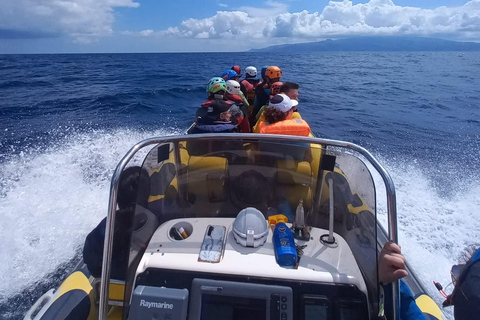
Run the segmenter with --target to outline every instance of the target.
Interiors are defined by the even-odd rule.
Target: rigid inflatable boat
[[[378,278],[378,258],[381,247],[389,240],[397,242],[396,200],[394,185],[388,174],[368,151],[352,143],[308,137],[258,134],[203,134],[148,139],[133,146],[116,167],[111,184],[101,278],[93,278],[83,262],[65,279],[59,288],[50,290],[32,306],[24,319],[164,319],[193,320],[220,319],[343,320],[378,319],[383,309],[387,319],[400,319],[399,283],[392,283],[384,297]],[[117,198],[120,174],[136,160],[147,171],[150,177],[147,195],[148,203],[145,207],[137,205],[129,238],[128,258],[125,262],[125,280],[111,279],[112,249],[117,241],[114,230],[117,211]],[[277,247],[272,239],[275,226],[282,205],[298,216],[300,207],[304,215],[302,228],[288,221],[285,225],[292,228],[296,237],[297,263],[291,266],[283,266],[276,262]],[[442,319],[441,312],[416,279],[412,269],[408,267],[409,275],[404,280],[427,319]],[[239,213],[246,208],[255,208],[263,214],[262,221],[268,227],[260,231]],[[378,223],[377,216],[380,212],[388,216],[387,231]]]

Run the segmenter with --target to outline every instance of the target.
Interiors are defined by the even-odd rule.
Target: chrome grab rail
[[[99,320],[107,320],[108,309],[109,283],[111,271],[111,260],[112,256],[114,223],[116,214],[117,192],[120,175],[123,170],[128,163],[139,150],[149,145],[163,143],[174,143],[180,141],[186,141],[195,140],[199,138],[213,140],[237,139],[278,141],[283,142],[287,141],[320,144],[324,146],[329,146],[345,148],[355,151],[365,157],[381,176],[385,184],[387,199],[388,231],[388,236],[390,241],[398,242],[396,203],[396,196],[393,181],[388,173],[372,155],[365,149],[355,144],[347,142],[327,139],[281,135],[251,134],[228,133],[230,134],[202,134],[160,137],[143,140],[130,149],[117,166],[114,172],[111,183],[104,246],[99,306]],[[398,281],[393,283],[393,320],[396,319],[397,312],[400,308],[398,299],[399,293]]]

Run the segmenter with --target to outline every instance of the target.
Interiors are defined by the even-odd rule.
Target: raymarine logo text
[[[146,301],[142,299],[141,301],[140,299],[140,306],[146,307],[149,308],[168,309],[173,309],[174,306],[175,305],[164,302],[163,303],[157,302],[152,302]]]

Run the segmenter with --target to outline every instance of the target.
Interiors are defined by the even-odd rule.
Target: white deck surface
[[[367,295],[366,285],[351,251],[344,239],[335,233],[336,245],[330,246],[322,244],[319,240],[321,235],[328,233],[328,230],[313,228],[310,235],[314,239],[307,242],[295,240],[298,245],[308,244],[300,261],[298,269],[281,267],[276,263],[272,240],[272,231],[270,230],[267,242],[258,248],[246,248],[239,245],[233,237],[231,229],[234,218],[189,218],[167,221],[156,230],[137,269],[137,274],[142,272],[148,268],[156,268],[250,276],[314,282],[351,284],[356,286]],[[204,235],[208,225],[224,225],[226,229],[226,243],[224,253],[219,263],[198,262],[198,258]],[[174,240],[168,235],[171,227],[180,222],[187,222],[193,226],[193,231],[186,240]]]

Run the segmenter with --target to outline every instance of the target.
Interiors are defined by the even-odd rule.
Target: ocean
[[[4,55],[0,55],[0,224],[0,319],[21,319],[33,302],[49,288],[57,286],[79,259],[85,237],[106,214],[110,179],[116,164],[132,145],[145,138],[183,133],[193,120],[195,111],[205,99],[208,79],[237,64],[243,68],[250,66],[279,65],[283,71],[282,80],[300,83],[300,112],[310,125],[316,136],[353,142],[368,149],[390,173],[396,186],[400,244],[408,262],[432,297],[439,303],[443,300],[432,284],[433,279],[446,286],[450,281],[450,269],[466,246],[480,243],[480,196],[480,52],[330,52],[301,54],[243,53],[131,54]],[[446,319],[453,319],[451,310],[445,309]]]

